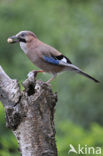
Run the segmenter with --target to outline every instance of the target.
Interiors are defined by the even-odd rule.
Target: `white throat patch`
[[[27,52],[27,48],[26,43],[22,42],[20,42],[20,46],[22,50],[23,50],[26,55],[28,51]]]

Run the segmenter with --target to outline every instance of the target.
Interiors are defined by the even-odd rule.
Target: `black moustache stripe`
[[[22,42],[26,43],[26,40],[21,38],[20,37],[19,41]]]

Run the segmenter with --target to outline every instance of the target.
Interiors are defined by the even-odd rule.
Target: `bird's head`
[[[37,38],[35,34],[33,32],[29,31],[22,31],[20,32],[14,36],[9,37],[8,39],[8,43],[17,43],[19,42],[22,43],[20,42],[25,43],[31,42],[34,38]]]

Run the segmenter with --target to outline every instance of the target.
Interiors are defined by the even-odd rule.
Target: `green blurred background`
[[[39,38],[39,39],[48,44],[49,44],[59,50],[65,55],[70,58],[71,61],[85,71],[101,81],[101,84],[96,84],[90,80],[77,74],[70,72],[66,72],[60,75],[52,82],[52,86],[53,90],[58,92],[58,102],[56,108],[55,118],[56,134],[56,139],[58,150],[59,156],[67,156],[70,148],[69,145],[72,144],[77,150],[78,144],[96,147],[98,146],[103,147],[103,79],[103,74],[102,70],[103,64],[103,0],[28,0],[1,0],[0,3],[0,64],[12,79],[17,79],[21,82],[25,79],[28,72],[34,69],[37,69],[26,57],[20,48],[18,44],[11,45],[6,42],[8,37],[17,33],[22,30],[30,30],[34,32]],[[18,146],[15,138],[9,129],[5,128],[5,119],[4,110],[2,104],[0,104],[0,156],[20,156],[18,150]],[[38,79],[47,80],[51,76],[48,74],[39,74]],[[75,156],[76,154],[70,153],[71,156]]]

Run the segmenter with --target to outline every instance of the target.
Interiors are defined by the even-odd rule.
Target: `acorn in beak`
[[[16,36],[12,36],[8,38],[7,41],[9,43],[16,43],[20,41],[20,39]]]

